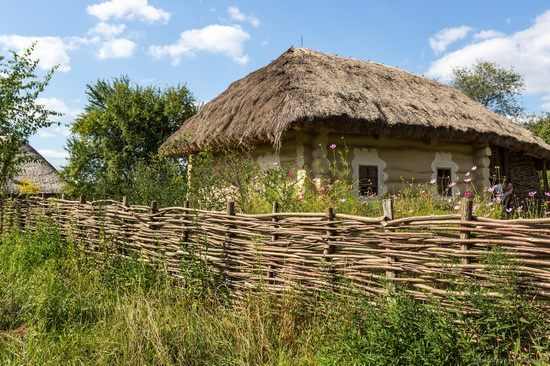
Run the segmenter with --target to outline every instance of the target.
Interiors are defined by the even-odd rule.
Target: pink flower
[[[536,191],[532,191],[528,193],[529,197],[533,197],[538,193]]]
[[[460,206],[458,205],[456,205],[452,208],[455,210],[459,210],[460,208]]]
[[[545,192],[545,194],[544,192],[545,196],[550,197],[550,192]]]
[[[467,178],[470,174],[470,172],[469,170],[466,174],[465,172],[465,176],[467,176]]]
[[[465,197],[469,197],[472,196],[472,192],[470,191],[465,191],[464,194]]]
[[[506,208],[506,212],[510,213],[512,210],[512,208]]]
[[[448,188],[451,188],[455,186],[456,184],[456,182],[451,182],[450,184],[449,182]]]
[[[471,169],[473,171],[475,171],[477,168],[478,167],[474,165]]]
[[[287,177],[291,177],[291,173],[289,170],[287,173]]]
[[[297,200],[297,202],[301,202],[303,199],[303,197],[298,197]]]
[[[344,201],[345,203],[346,199],[342,198],[338,200],[340,201],[339,202],[343,203]]]
[[[495,190],[496,186],[491,186],[493,187],[487,188],[488,193],[489,192],[493,192]]]
[[[520,213],[523,211],[523,206],[519,206],[517,209],[517,212]]]
[[[464,182],[468,183],[471,182],[471,178],[466,178],[468,179],[464,179]]]
[[[332,149],[335,149],[336,148],[336,144],[332,144],[328,146]]]
[[[429,183],[430,184],[436,184],[437,181],[436,178],[434,178],[430,180]]]
[[[545,213],[546,215],[550,215],[550,211],[546,211]]]

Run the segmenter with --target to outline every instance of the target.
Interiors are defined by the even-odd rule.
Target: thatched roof
[[[7,191],[12,194],[20,194],[17,185],[21,180],[25,179],[29,180],[32,185],[39,188],[39,193],[49,195],[62,193],[64,187],[66,183],[57,175],[57,170],[40,154],[32,147],[29,145],[23,145],[21,148],[21,152],[31,158],[31,161],[24,163],[19,174],[16,175],[13,180],[7,183]]]
[[[304,128],[325,126],[341,132],[364,133],[378,136],[383,135],[400,138],[420,138],[433,137],[445,140],[473,142],[499,146],[550,161],[550,146],[527,130],[488,110],[456,89],[444,84],[395,68],[376,63],[324,54],[309,49],[291,48],[270,64],[233,83],[220,95],[203,106],[199,113],[191,118],[161,146],[160,152],[166,155],[179,155],[198,151],[206,147],[222,148],[271,142],[277,150],[285,132],[294,127]]]

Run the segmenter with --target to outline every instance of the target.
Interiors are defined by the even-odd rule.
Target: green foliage
[[[1,140],[0,147],[0,186],[4,189],[7,181],[17,174],[22,163],[29,159],[21,154],[20,147],[28,142],[29,138],[41,128],[50,126],[54,123],[49,118],[59,114],[48,110],[42,105],[36,102],[40,95],[47,87],[53,75],[55,67],[42,77],[36,74],[36,68],[39,60],[32,60],[33,45],[20,54],[13,52],[9,58],[0,55],[0,136]]]
[[[545,114],[539,115],[529,115],[524,123],[524,127],[526,128],[541,138],[547,143],[550,144],[550,113],[546,112]]]
[[[168,87],[163,90],[152,86],[143,87],[131,84],[128,77],[124,76],[110,81],[99,80],[94,84],[87,84],[88,104],[85,108],[85,112],[74,121],[71,130],[73,136],[69,139],[67,149],[70,155],[67,165],[62,168],[61,174],[68,183],[68,193],[72,195],[82,195],[104,197],[122,196],[133,186],[133,180],[143,175],[143,165],[152,164],[158,165],[162,160],[157,159],[157,152],[160,145],[181,126],[184,121],[196,113],[197,107],[194,98],[185,86]],[[136,173],[141,164],[142,171]],[[165,169],[170,170],[174,166],[170,166]]]
[[[498,114],[509,117],[519,117],[523,112],[523,108],[518,100],[525,87],[525,83],[521,75],[515,72],[513,68],[507,69],[499,66],[493,62],[482,60],[477,60],[475,64],[470,67],[458,67],[453,69],[450,85],[460,90],[473,99],[483,104],[484,106]]]

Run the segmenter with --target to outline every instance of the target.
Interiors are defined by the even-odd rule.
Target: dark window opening
[[[437,171],[437,182],[438,194],[446,196],[450,196],[452,191],[449,187],[449,186],[451,182],[451,169],[447,168],[438,168]]]
[[[378,195],[378,166],[372,165],[359,165],[359,195],[363,196],[367,196]]]

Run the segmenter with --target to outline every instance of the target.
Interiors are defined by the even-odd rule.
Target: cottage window
[[[378,166],[374,165],[359,165],[359,194],[362,196],[369,196],[378,195]]]
[[[451,183],[451,168],[438,168],[437,171],[437,187],[439,195],[450,196],[452,192],[453,191],[449,188],[449,184]]]
[[[367,197],[370,199],[376,199],[386,194],[387,190],[385,183],[388,179],[388,175],[385,171],[386,167],[386,162],[379,157],[376,149],[360,148],[354,148],[353,153],[354,156],[352,162],[352,176],[354,189],[356,197]]]

